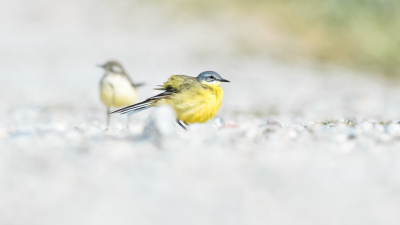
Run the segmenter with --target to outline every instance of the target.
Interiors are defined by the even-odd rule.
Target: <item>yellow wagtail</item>
[[[110,61],[105,64],[99,66],[105,69],[106,73],[101,80],[100,85],[100,98],[101,100],[107,108],[107,128],[109,127],[110,119],[110,107],[124,107],[133,104],[137,101],[137,94],[136,87],[142,86],[144,84],[137,84],[133,83],[129,76],[125,72],[121,64],[115,61]]]
[[[223,90],[220,86],[221,82],[230,82],[224,79],[217,73],[213,71],[205,71],[194,77],[183,75],[172,75],[164,85],[159,85],[160,88],[156,88],[155,90],[162,90],[163,92],[144,101],[112,112],[112,113],[125,114],[130,115],[152,107],[156,107],[165,104],[171,105],[175,111],[177,116],[176,121],[182,128],[186,129],[182,122],[187,125],[194,123],[203,123],[214,117],[221,105],[223,94]]]

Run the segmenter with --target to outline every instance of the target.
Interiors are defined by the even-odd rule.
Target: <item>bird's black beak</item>
[[[223,82],[230,82],[230,81],[222,78],[218,81]]]

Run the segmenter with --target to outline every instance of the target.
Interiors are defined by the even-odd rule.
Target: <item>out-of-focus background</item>
[[[0,0],[0,224],[273,224],[400,224],[400,93],[398,79],[400,75],[400,2],[395,0],[332,0],[286,1],[269,0],[205,1],[77,0],[53,1]],[[173,74],[197,75],[204,70],[215,70],[232,83],[222,84],[225,91],[223,103],[216,117],[206,124],[191,126],[186,132],[174,123],[174,115],[169,108],[151,109],[131,116],[129,129],[125,127],[126,116],[112,116],[110,129],[105,130],[106,109],[99,100],[99,82],[105,71],[95,66],[111,59],[120,61],[134,81],[147,83],[139,91],[139,101],[159,92],[152,89]]]

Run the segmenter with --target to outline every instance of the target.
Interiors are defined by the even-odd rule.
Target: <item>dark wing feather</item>
[[[141,87],[147,85],[144,83],[132,83],[136,88]]]
[[[146,99],[146,100],[136,104],[122,108],[113,112],[110,113],[113,114],[121,114],[119,115],[126,114],[133,114],[146,109],[150,108],[154,102],[160,99],[168,99],[174,93],[166,91],[150,98]]]
[[[139,87],[143,86],[146,84],[144,83],[134,83],[130,77],[125,71],[123,74],[124,75],[125,75],[130,82],[132,86],[136,88]]]
[[[159,100],[164,99],[169,99],[173,94],[188,90],[196,82],[196,78],[183,75],[172,75],[168,81],[163,84],[165,85],[159,85],[159,87],[154,90],[160,90],[165,91],[157,95],[147,99],[144,101],[112,112],[111,114],[117,113],[120,114],[132,114],[149,108],[153,106],[153,104]]]

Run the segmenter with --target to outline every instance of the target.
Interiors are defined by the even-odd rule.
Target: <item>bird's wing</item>
[[[127,73],[123,73],[130,82],[133,87],[136,87],[134,88],[140,87],[145,85],[145,83],[134,83],[130,77]]]
[[[165,85],[160,85],[160,88],[156,88],[155,90],[160,90],[165,91],[157,95],[147,99],[144,101],[112,112],[111,114],[117,113],[120,114],[133,114],[138,112],[149,108],[156,105],[157,101],[170,99],[173,94],[182,92],[188,89],[197,82],[196,78],[188,76],[182,75],[174,75],[169,78],[169,80],[163,84]]]
[[[146,85],[146,84],[142,82],[140,83],[133,83],[133,84],[136,88],[141,87]]]
[[[128,114],[128,115],[136,113],[144,110],[149,108],[153,106],[153,103],[161,99],[166,99],[170,97],[173,93],[166,91],[150,98],[146,99],[146,100],[130,106],[125,107],[121,109],[120,109],[110,113],[113,114],[120,114],[120,115],[124,114]]]

